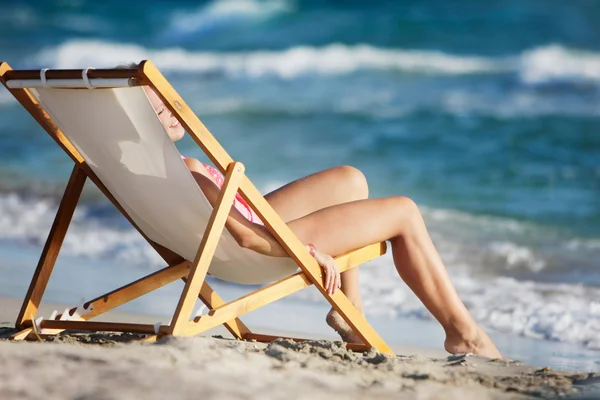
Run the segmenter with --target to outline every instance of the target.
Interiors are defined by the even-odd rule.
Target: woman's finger
[[[329,267],[331,277],[330,284],[329,293],[332,294],[335,292],[336,278],[334,269],[330,267],[330,269]]]
[[[328,290],[330,283],[331,279],[331,275],[328,267],[326,266],[323,267],[325,274],[324,287]]]
[[[332,279],[331,280],[331,285],[329,291],[330,294],[333,294],[335,290],[336,281],[336,277],[335,270],[331,265],[330,262],[328,265],[329,269],[331,272]]]
[[[333,295],[336,291],[338,286],[339,278],[337,270],[333,264],[332,267],[332,272],[333,276],[332,283],[332,293]]]

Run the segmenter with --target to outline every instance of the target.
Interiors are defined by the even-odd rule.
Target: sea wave
[[[600,54],[595,52],[572,49],[557,45],[549,45],[524,52],[520,58],[520,76],[523,81],[530,84],[538,84],[557,81],[560,82],[600,82]]]
[[[485,93],[477,91],[477,87],[460,89],[448,89],[434,96],[421,99],[404,97],[400,99],[396,98],[382,99],[367,93],[359,97],[359,92],[368,88],[355,87],[345,97],[336,96],[337,88],[332,86],[330,90],[323,90],[320,98],[307,100],[289,93],[289,98],[276,101],[263,98],[256,94],[251,98],[245,94],[231,93],[220,97],[216,96],[206,99],[193,101],[191,105],[203,117],[210,115],[250,116],[313,117],[323,115],[336,115],[350,118],[382,120],[398,120],[426,114],[445,114],[450,116],[492,118],[500,120],[527,119],[556,116],[563,116],[568,118],[591,117],[600,117],[600,97],[595,101],[589,98],[566,95],[549,96],[542,93],[536,93],[526,89],[512,91],[508,93]]]
[[[448,90],[440,96],[439,109],[451,115],[492,117],[502,120],[508,120],[518,118],[535,118],[549,116],[563,116],[575,118],[580,117],[600,117],[600,107],[598,107],[600,97],[590,98],[590,96],[574,96],[568,90],[550,94],[527,87],[515,89],[505,92],[489,92],[479,91],[475,88]]]
[[[110,67],[126,61],[150,59],[162,69],[166,71],[196,72],[203,73],[222,73],[234,76],[261,77],[271,75],[289,79],[304,75],[314,74],[321,75],[338,75],[347,74],[362,70],[381,70],[454,75],[506,71],[508,62],[474,56],[457,56],[434,51],[384,49],[366,45],[351,46],[340,44],[333,44],[322,47],[298,46],[279,51],[259,51],[227,53],[223,52],[198,52],[188,51],[181,48],[148,49],[140,45],[116,43],[94,40],[76,40],[68,41],[58,46],[43,50],[32,59],[34,63],[54,68],[68,68],[89,66]]]
[[[127,61],[151,59],[163,70],[170,71],[205,73],[220,73],[232,76],[256,77],[273,76],[290,79],[306,75],[340,75],[363,71],[394,71],[410,73],[442,75],[453,75],[513,73],[526,85],[537,85],[559,81],[600,83],[600,53],[571,49],[558,45],[549,45],[529,49],[519,54],[496,57],[488,57],[473,55],[458,55],[435,51],[378,48],[367,44],[357,45],[332,44],[320,47],[298,46],[276,51],[261,50],[240,52],[213,52],[191,51],[176,47],[160,49],[151,49],[135,44],[119,43],[96,40],[73,39],[56,46],[43,50],[33,58],[32,63],[53,68],[68,68],[93,66],[108,67]]]
[[[283,0],[268,0],[264,1],[254,0],[214,0],[194,10],[178,10],[173,13],[170,18],[170,29],[178,33],[196,33],[229,22],[237,22],[240,20],[263,20],[271,18],[278,15],[288,13],[294,10],[294,5],[292,2]]]

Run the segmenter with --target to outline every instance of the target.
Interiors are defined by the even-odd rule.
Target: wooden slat
[[[177,265],[165,268],[113,291],[98,297],[84,304],[87,309],[91,305],[93,310],[81,317],[85,320],[88,320],[174,281],[188,274],[189,261]],[[385,252],[385,247],[380,244],[376,244],[345,254],[335,259],[342,272],[343,271],[379,256]],[[226,304],[208,283],[204,282],[199,294],[200,299],[211,309],[217,308]],[[232,335],[240,340],[251,331],[238,319],[234,318],[225,325]],[[70,315],[74,312],[77,308],[71,308]],[[306,286],[300,288],[308,286],[311,282],[305,282]],[[61,315],[57,315],[56,319],[60,319]]]
[[[26,328],[10,336],[11,340],[18,341],[24,340],[24,339],[28,338],[29,335],[33,333],[33,329],[31,328]]]
[[[385,242],[381,242],[375,244],[369,245],[359,249],[351,251],[336,257],[334,259],[338,268],[341,272],[355,267],[372,260],[386,253],[386,249],[387,247]]]
[[[86,176],[77,164],[75,166],[69,180],[49,234],[23,304],[17,319],[16,324],[17,328],[21,327],[23,323],[26,319],[35,319],[39,305],[56,261],[78,201],[86,180]]]
[[[2,77],[9,71],[13,71],[9,64],[5,62],[0,62],[0,79],[4,79]]]
[[[96,331],[119,332],[127,332],[149,334],[154,334],[155,330],[154,325],[146,324],[125,323],[109,322],[79,321],[68,321],[42,320],[39,326],[42,329],[71,330]],[[166,332],[169,326],[161,326],[159,330]],[[32,321],[27,321],[27,325],[32,325]]]
[[[92,310],[81,317],[82,320],[86,321],[98,316],[132,300],[173,282],[174,281],[181,278],[185,279],[189,271],[190,262],[186,261],[177,265],[165,268],[122,287],[98,297],[84,304],[84,306],[87,310],[91,305]],[[198,297],[209,307],[212,308],[225,303],[212,288],[205,281]],[[238,319],[233,319],[225,325],[235,338],[241,339],[246,334],[251,331]],[[32,331],[30,328],[13,335],[12,340],[18,340],[32,338]],[[61,333],[61,330],[54,329],[50,334],[56,334]],[[69,310],[69,315],[73,315],[77,308],[73,308]],[[55,316],[55,320],[60,320],[62,314]],[[209,299],[206,302],[202,295]],[[43,336],[47,336],[49,332],[45,332]]]
[[[172,319],[171,329],[173,334],[177,334],[183,325],[190,320],[190,316],[196,301],[196,298],[201,289],[218,243],[224,228],[226,220],[230,212],[239,184],[240,179],[244,176],[244,167],[241,163],[237,162],[231,164],[228,169],[223,186],[220,191],[217,201],[210,217],[194,261],[193,261],[187,281]],[[235,315],[231,318],[223,321],[223,323],[235,317]]]
[[[303,272],[299,272],[223,305],[212,309],[209,313],[197,318],[192,322],[188,323],[186,327],[177,334],[183,335],[193,335],[198,334],[215,327],[226,321],[257,309],[305,288],[313,284]],[[373,259],[381,254],[382,247],[379,243],[346,254],[336,258],[336,263],[340,264],[339,271],[343,272],[357,265]]]
[[[132,78],[141,81],[141,78],[138,73],[138,69],[90,69],[87,73],[88,78],[93,79],[119,79]],[[46,71],[46,79],[81,79],[83,71],[82,69],[64,69],[56,70],[50,69]],[[40,70],[13,70],[6,73],[5,78],[7,80],[19,80],[40,79]]]

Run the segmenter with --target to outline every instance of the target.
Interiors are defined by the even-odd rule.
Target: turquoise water
[[[208,2],[162,1],[98,2],[74,0],[65,2],[25,1],[4,5],[0,21],[0,57],[16,68],[64,68],[103,67],[151,58],[231,154],[246,165],[248,174],[263,192],[320,169],[349,163],[365,171],[373,197],[400,194],[413,197],[421,206],[431,233],[464,301],[482,324],[505,334],[573,344],[592,352],[600,346],[600,134],[600,3],[589,1],[484,1],[358,2],[219,0]],[[71,166],[69,161],[4,89],[0,89],[0,242],[18,246],[38,246],[43,242]],[[123,262],[135,269],[160,267],[160,262],[97,192],[87,192],[65,245],[65,253],[99,260]],[[363,290],[373,316],[392,321],[404,317],[430,319],[428,314],[395,275],[388,257],[362,270]],[[203,157],[190,139],[178,143],[181,153]]]

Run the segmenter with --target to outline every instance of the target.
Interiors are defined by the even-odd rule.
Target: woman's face
[[[145,91],[162,124],[168,135],[172,141],[176,141],[182,138],[185,132],[184,129],[179,122],[166,107],[164,104],[152,89],[148,86],[144,86]]]

